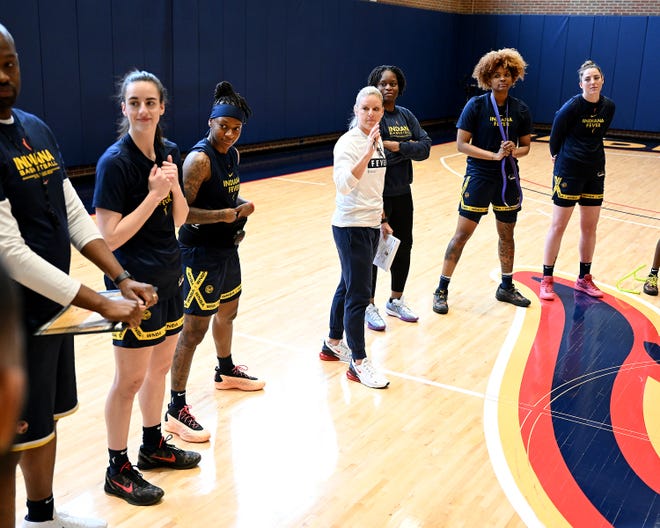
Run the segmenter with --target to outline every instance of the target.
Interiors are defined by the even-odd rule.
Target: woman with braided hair
[[[229,82],[223,80],[215,87],[213,103],[208,121],[209,133],[192,148],[183,165],[183,191],[190,209],[186,222],[180,229],[179,240],[182,256],[184,279],[184,324],[177,344],[171,371],[171,402],[165,416],[164,428],[189,442],[206,442],[211,434],[197,422],[186,401],[186,386],[194,353],[211,324],[218,364],[215,370],[215,387],[220,390],[231,389],[254,391],[262,389],[266,383],[245,373],[245,367],[234,365],[231,353],[233,322],[237,314],[242,287],[238,246],[244,235],[243,228],[249,215],[254,212],[254,204],[240,198],[239,153],[234,145],[241,135],[242,129],[252,112],[244,97],[237,93]]]
[[[497,300],[523,307],[529,306],[530,302],[513,286],[512,277],[515,248],[514,231],[518,213],[521,209],[522,195],[518,174],[518,159],[529,154],[533,121],[526,103],[509,95],[509,91],[518,79],[523,79],[527,65],[517,50],[510,48],[487,52],[474,67],[473,75],[480,88],[489,92],[471,98],[465,106],[457,123],[457,149],[467,155],[467,168],[462,188],[456,231],[446,250],[439,284],[433,296],[433,310],[440,314],[448,313],[447,299],[449,282],[466,243],[474,232],[482,216],[488,213],[489,205],[492,204],[499,239],[498,250],[501,269],[501,282],[496,291]]]

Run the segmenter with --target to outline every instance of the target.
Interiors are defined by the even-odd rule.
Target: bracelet
[[[128,279],[133,279],[133,277],[128,270],[124,270],[113,280],[114,284],[118,286],[121,281]]]

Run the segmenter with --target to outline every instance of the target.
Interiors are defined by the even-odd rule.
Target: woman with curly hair
[[[555,298],[553,283],[554,266],[558,255],[562,238],[576,204],[580,205],[579,275],[574,289],[593,297],[602,297],[604,293],[594,284],[591,273],[591,265],[596,243],[596,230],[604,195],[605,161],[603,139],[614,116],[615,108],[613,101],[601,94],[604,78],[601,68],[591,60],[586,60],[578,70],[579,85],[583,92],[570,98],[556,113],[552,126],[549,145],[553,163],[553,213],[552,222],[546,238],[543,265],[543,275],[539,295],[541,299],[551,301]]]
[[[433,296],[433,310],[440,314],[448,313],[447,299],[449,282],[466,243],[474,232],[481,218],[492,204],[499,239],[498,250],[501,267],[501,282],[496,291],[497,300],[523,307],[529,306],[530,302],[513,286],[512,277],[515,247],[514,240],[514,230],[518,213],[521,209],[522,195],[518,174],[518,159],[529,153],[532,128],[531,116],[527,104],[508,95],[517,80],[523,80],[527,64],[516,49],[506,48],[487,53],[480,59],[472,73],[481,89],[489,91],[485,94],[472,97],[465,106],[457,123],[457,149],[467,155],[467,167],[458,208],[459,214],[456,230],[447,247],[439,284]]]

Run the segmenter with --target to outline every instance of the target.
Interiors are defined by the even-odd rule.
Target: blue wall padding
[[[163,121],[165,133],[186,152],[205,132],[215,84],[225,78],[246,98],[255,113],[243,131],[241,144],[258,143],[336,133],[346,129],[357,91],[365,85],[369,71],[378,64],[396,64],[404,70],[409,84],[399,103],[412,109],[420,120],[456,120],[468,96],[479,93],[470,74],[482,53],[503,47],[517,47],[529,65],[527,75],[511,92],[529,104],[535,123],[550,124],[557,109],[568,97],[579,92],[576,70],[587,57],[602,65],[606,80],[603,92],[618,104],[613,129],[660,133],[660,114],[657,91],[660,80],[660,16],[458,15],[357,0],[326,0],[319,2],[284,0],[279,2],[204,0],[98,0],[94,2],[34,0],[7,3],[0,18],[16,38],[24,81],[18,106],[42,116],[55,131],[68,165],[91,165],[115,138],[119,107],[113,97],[118,79],[131,68],[146,69],[156,74],[169,90],[170,100]]]
[[[635,115],[634,130],[647,130],[658,131],[660,127],[660,118],[658,90],[660,83],[660,41],[660,17],[648,17],[645,43],[642,51],[643,63],[639,79],[640,87],[637,96],[637,110]]]

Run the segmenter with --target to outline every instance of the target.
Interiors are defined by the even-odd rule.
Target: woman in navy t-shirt
[[[445,315],[448,311],[447,299],[449,282],[466,243],[472,235],[483,215],[487,214],[491,203],[496,219],[496,226],[499,238],[498,249],[501,268],[501,282],[496,291],[496,299],[523,307],[529,306],[530,301],[521,295],[512,282],[513,265],[515,248],[514,231],[518,213],[521,209],[522,195],[518,174],[518,159],[528,154],[531,142],[532,122],[529,110],[525,103],[509,95],[509,91],[517,80],[522,79],[527,65],[520,54],[514,49],[507,48],[486,53],[474,68],[473,76],[483,90],[490,90],[486,94],[471,98],[465,106],[457,124],[457,149],[467,155],[467,167],[462,189],[456,231],[449,243],[445,254],[441,277],[433,298],[433,311]]]
[[[108,440],[109,464],[105,479],[105,491],[136,505],[148,505],[159,501],[163,494],[163,490],[146,482],[129,461],[127,447],[131,413],[135,395],[138,394],[143,421],[143,442],[140,448],[137,466],[142,469],[161,467],[184,469],[196,466],[201,458],[198,453],[181,450],[166,442],[161,433],[161,420],[166,376],[170,368],[177,340],[183,321],[183,305],[181,289],[181,261],[174,228],[183,224],[188,214],[188,207],[180,186],[181,160],[177,145],[162,138],[159,122],[165,110],[165,90],[158,78],[149,72],[137,71],[128,72],[121,84],[119,98],[124,119],[120,127],[120,138],[105,151],[97,165],[94,201],[99,229],[121,264],[137,277],[158,287],[158,302],[144,313],[140,327],[113,332],[116,368],[114,380],[107,398],[105,411]],[[115,285],[131,274],[125,273],[114,279]],[[113,287],[109,280],[105,286]]]

